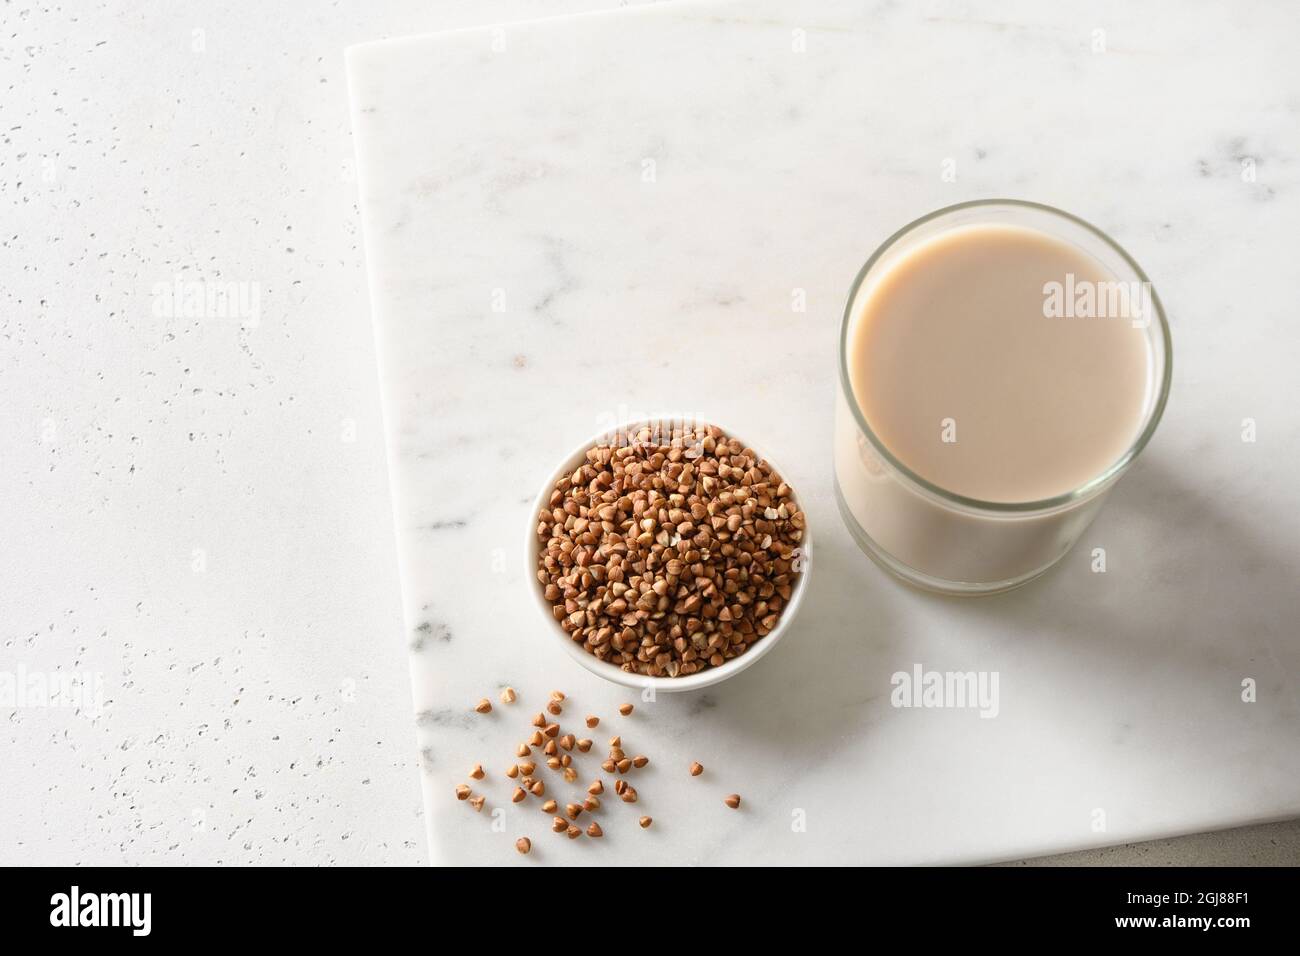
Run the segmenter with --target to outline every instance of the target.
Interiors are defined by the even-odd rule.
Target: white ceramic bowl
[[[595,445],[610,438],[610,432],[602,432],[583,442],[561,461],[546,479],[529,513],[526,532],[527,585],[532,600],[542,618],[546,636],[574,661],[591,672],[614,683],[641,689],[652,687],[657,692],[675,692],[699,689],[719,683],[749,667],[771,651],[792,626],[807,588],[812,564],[811,529],[806,522],[801,543],[803,566],[775,628],[740,655],[724,663],[684,677],[651,677],[628,672],[616,665],[597,658],[572,639],[553,616],[550,604],[545,600],[536,574],[541,544],[537,536],[538,515],[544,507],[548,507],[551,493],[562,476],[572,473],[585,459],[586,452]],[[764,455],[761,447],[715,422],[708,422],[721,428],[730,437],[753,449],[788,482],[788,474],[776,462]],[[641,426],[657,421],[672,421],[669,416],[658,419],[651,418],[620,426],[615,430],[635,433]],[[795,488],[795,501],[802,503]]]

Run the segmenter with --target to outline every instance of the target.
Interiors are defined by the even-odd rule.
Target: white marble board
[[[368,44],[347,53],[432,858],[438,863],[900,863],[989,861],[1300,815],[1297,588],[1300,569],[1300,413],[1296,406],[1295,242],[1300,203],[1300,64],[1290,47],[1300,15],[1277,4],[785,3],[676,3]],[[1130,250],[1155,281],[1174,327],[1174,389],[1161,431],[1077,549],[1041,581],[1002,597],[956,601],[915,592],[887,577],[854,549],[832,502],[829,440],[837,324],[851,278],[877,243],[933,207],[991,195],[1047,201],[1096,222]],[[623,720],[613,710],[628,694],[580,670],[547,641],[528,599],[523,547],[532,496],[557,460],[582,438],[619,417],[660,410],[698,413],[735,428],[784,464],[818,533],[814,582],[796,629],[763,661],[726,684],[693,695],[661,695]],[[501,771],[552,687],[571,695],[568,715],[604,714],[596,748],[613,732],[653,759],[638,781],[640,806],[606,805],[604,842],[555,837],[535,801],[513,806]],[[891,675],[919,663],[931,670],[998,672],[999,714],[891,707]],[[451,796],[474,761],[488,767],[482,816]],[[482,717],[471,706],[510,683],[522,700]],[[528,859],[514,853],[517,835],[534,839]],[[1094,573],[1093,548],[1105,548],[1107,572]],[[739,813],[720,803],[733,790],[745,797]],[[636,812],[656,817],[649,832],[634,826]],[[684,772],[691,759],[709,768],[699,779]]]

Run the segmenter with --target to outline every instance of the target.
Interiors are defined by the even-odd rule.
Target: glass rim
[[[1172,376],[1172,341],[1164,309],[1154,286],[1135,259],[1105,232],[1087,221],[1050,205],[1024,200],[995,198],[965,201],[937,209],[901,227],[878,246],[859,271],[850,287],[839,335],[839,373],[841,390],[860,432],[864,434],[887,465],[909,482],[947,503],[978,511],[1014,514],[1048,511],[1079,502],[1097,493],[1126,468],[1148,443],[1161,419],[1167,402]],[[861,286],[873,267],[898,241],[917,228],[940,217],[965,209],[1006,206],[1030,209],[1056,216],[1083,228],[1098,238],[1124,260],[1150,292],[1164,350],[1163,372],[1155,400],[1138,435],[1125,451],[1103,471],[1076,488],[1050,498],[1021,502],[994,502],[961,495],[925,479],[899,460],[884,444],[869,425],[853,391],[848,368],[848,336],[854,313],[853,307]]]

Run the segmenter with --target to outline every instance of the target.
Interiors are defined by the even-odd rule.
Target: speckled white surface
[[[221,3],[6,3],[0,10],[0,421],[5,458],[0,480],[0,674],[87,675],[99,678],[103,709],[93,720],[68,708],[0,704],[0,863],[419,863],[426,860],[406,664],[343,70],[344,47],[383,36],[594,5],[555,2]],[[224,317],[159,317],[154,285],[189,280],[238,282],[259,290],[257,327]]]
[[[1276,6],[1093,3],[803,4],[758,1],[657,8],[365,46],[348,56],[403,570],[434,860],[515,863],[513,836],[532,835],[535,862],[924,862],[1004,859],[1270,819],[1300,813],[1297,598],[1300,557],[1300,418],[1293,399],[1300,344],[1290,317],[1294,221],[1300,211],[1300,68],[1290,48],[1298,14]],[[1132,252],[1153,277],[1174,324],[1174,392],[1161,430],[1082,544],[1047,577],[1013,594],[965,602],[919,594],[887,578],[854,549],[830,500],[830,433],[835,332],[849,280],[882,238],[920,213],[967,198],[1007,194],[1057,204],[1099,224]],[[693,696],[663,695],[625,721],[609,714],[624,694],[580,670],[539,638],[521,555],[529,503],[556,456],[614,416],[673,403],[731,426],[786,465],[816,529],[815,579],[796,627],[769,657],[733,680]],[[569,714],[604,713],[599,739],[613,732],[652,757],[638,807],[661,822],[643,834],[620,805],[607,808],[603,847],[556,838],[533,802],[512,806],[501,769],[552,685],[572,694]],[[918,663],[935,670],[998,672],[1000,715],[891,708],[890,675]],[[477,816],[451,792],[476,759],[488,766],[489,813]],[[480,718],[471,704],[505,682],[525,692],[521,704]],[[741,814],[721,807],[727,790],[745,794]],[[1107,573],[1094,573],[1091,550],[1106,549]],[[683,771],[692,758],[710,769],[696,781]],[[1258,701],[1241,701],[1244,679],[1257,682]],[[1243,419],[1255,421],[1257,441],[1242,442]]]
[[[602,6],[593,0],[402,0],[318,3],[179,2],[7,4],[0,8],[0,428],[0,517],[8,546],[0,557],[0,673],[98,674],[104,709],[93,721],[60,708],[0,706],[0,863],[418,863],[426,860],[408,677],[383,452],[341,50],[353,42]],[[1275,223],[1294,222],[1294,210],[1252,205],[1231,174],[1236,151],[1258,151],[1281,180],[1295,152],[1272,123],[1294,123],[1295,85],[1285,83],[1287,61],[1233,66],[1215,58],[1219,32],[1193,24],[1155,43],[1218,66],[1224,87],[1263,91],[1267,107],[1206,125],[1159,162],[1170,182],[1159,205],[1170,214],[1131,225],[1145,265],[1204,264],[1215,246],[1259,283],[1280,265],[1266,234],[1243,228],[1225,204],[1239,202]],[[227,319],[163,320],[153,314],[153,286],[180,275],[258,284],[260,323],[241,332]],[[1005,24],[937,6],[933,18],[978,43],[1001,34],[1027,46],[1116,21],[1111,12],[1062,25]],[[1259,368],[1234,386],[1242,405],[1261,408],[1282,388],[1263,349]],[[1247,539],[1268,543],[1294,531],[1251,513],[1236,547],[1218,551],[1230,572]],[[969,119],[953,130],[963,173],[984,145]],[[894,160],[928,180],[936,159],[928,154]],[[1250,511],[1258,486],[1227,492],[1231,507]],[[1185,303],[1219,284],[1219,268],[1183,292]],[[1228,20],[1270,37],[1249,6]],[[1204,362],[1182,381],[1192,390],[1215,378]],[[1025,163],[1051,163],[1054,152],[1030,147]],[[1129,38],[1115,52],[1131,60],[1144,47]],[[1272,447],[1296,442],[1284,421]],[[1170,630],[1187,626],[1191,612],[1171,615]],[[1211,472],[1223,485],[1234,471],[1216,465]],[[1151,150],[1148,137],[1136,137],[1129,151]],[[1259,350],[1258,336],[1235,347]]]

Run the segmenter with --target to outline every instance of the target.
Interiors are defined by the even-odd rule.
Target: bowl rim
[[[688,422],[718,427],[727,437],[737,439],[746,447],[759,451],[760,447],[712,419],[694,416],[650,415],[627,420],[598,431],[577,446],[554,467],[535,498],[528,514],[526,527],[527,585],[534,605],[545,620],[547,629],[562,645],[567,655],[591,673],[617,684],[642,690],[653,688],[655,692],[679,692],[706,688],[725,680],[757,662],[779,642],[797,616],[813,565],[812,531],[806,516],[800,547],[804,563],[789,600],[783,609],[776,627],[742,654],[716,667],[683,677],[657,677],[630,673],[589,653],[572,640],[555,619],[550,606],[543,597],[536,573],[541,544],[537,537],[538,514],[549,500],[559,478],[573,470],[591,447],[621,431],[636,429],[654,422]],[[786,481],[787,473],[771,458],[760,452],[760,460],[766,462]],[[804,499],[796,493],[793,497],[807,516]]]

